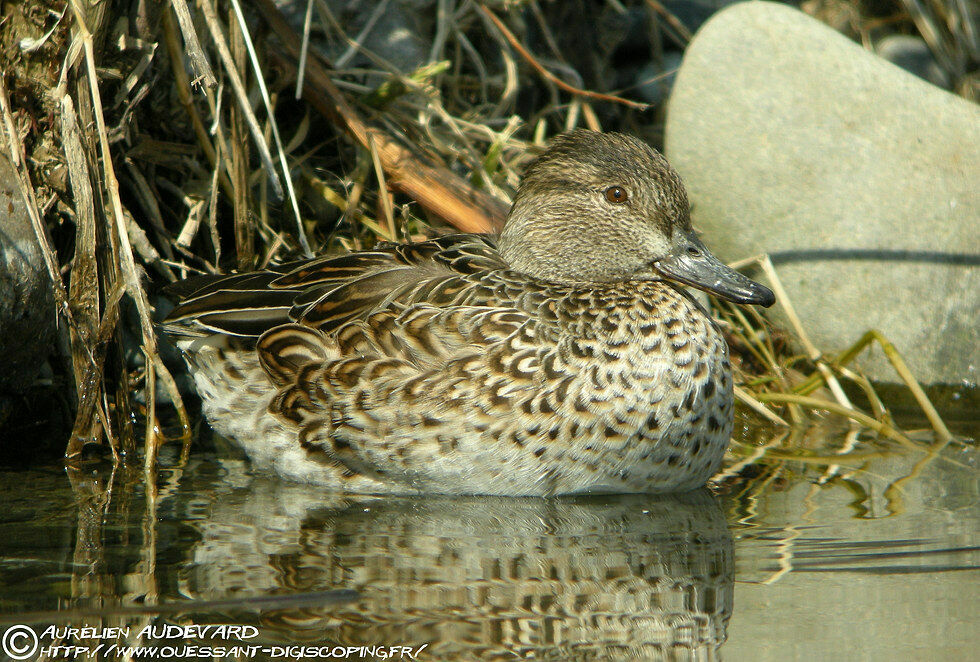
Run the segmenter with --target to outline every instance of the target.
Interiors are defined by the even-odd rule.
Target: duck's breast
[[[572,298],[564,314],[569,332],[565,339],[569,371],[579,374],[576,412],[591,429],[594,440],[582,448],[588,456],[588,446],[601,448],[611,477],[618,480],[624,489],[643,491],[669,491],[701,486],[719,467],[732,430],[732,380],[727,345],[718,327],[698,304],[686,294],[665,283],[630,283]]]

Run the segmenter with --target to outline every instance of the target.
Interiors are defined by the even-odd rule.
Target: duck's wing
[[[197,287],[179,303],[162,323],[163,330],[177,336],[201,336],[217,334],[256,338],[267,331],[281,325],[297,322],[330,334],[349,322],[365,317],[392,304],[406,305],[427,299],[439,305],[451,305],[454,297],[478,284],[479,273],[507,268],[491,237],[480,235],[448,235],[415,244],[380,244],[372,250],[288,264],[256,272],[198,279]]]
[[[264,334],[257,343],[258,358],[277,389],[268,411],[297,428],[301,445],[322,451],[351,470],[370,476],[409,480],[411,465],[438,459],[441,445],[452,444],[461,425],[487,430],[512,419],[521,409],[548,429],[557,425],[573,376],[563,373],[561,341],[553,335],[550,323],[528,312],[512,308],[458,305],[442,308],[417,303],[398,314],[388,309],[349,323],[331,337],[302,324],[283,325]],[[397,450],[409,465],[404,465],[393,455]]]
[[[352,357],[385,362],[387,366],[403,365],[410,371],[440,369],[460,355],[478,353],[509,338],[529,321],[529,314],[516,309],[491,306],[456,305],[440,307],[424,304],[413,304],[401,312],[388,308],[372,313],[364,318],[350,321],[330,336],[302,324],[281,325],[263,334],[257,344],[257,352],[263,367],[277,385],[285,386],[306,364],[340,362]]]

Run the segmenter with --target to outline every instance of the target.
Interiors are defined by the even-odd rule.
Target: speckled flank
[[[178,342],[186,358],[202,400],[205,415],[216,431],[241,446],[256,466],[302,482],[315,483],[337,492],[377,493],[390,491],[369,478],[359,475],[324,454],[300,448],[297,442],[296,430],[269,413],[269,403],[276,395],[276,389],[260,365],[254,350],[254,342],[242,341],[224,336],[213,336],[206,338]]]

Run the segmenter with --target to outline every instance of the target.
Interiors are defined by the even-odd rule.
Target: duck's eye
[[[605,197],[608,202],[616,204],[625,203],[628,199],[627,191],[623,187],[617,186],[613,186],[605,189]]]

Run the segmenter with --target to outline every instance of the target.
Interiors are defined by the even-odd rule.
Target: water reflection
[[[768,662],[803,659],[918,660],[974,660],[980,641],[976,620],[980,582],[980,497],[977,447],[971,444],[956,442],[834,460],[834,450],[817,449],[832,456],[824,463],[763,459],[739,481],[730,483],[724,503],[736,542],[736,610],[724,651],[726,659]]]
[[[195,504],[193,526],[201,536],[179,578],[184,592],[197,599],[344,588],[358,590],[362,600],[347,606],[266,611],[261,618],[262,633],[289,642],[307,641],[344,645],[427,644],[428,659],[605,659],[714,658],[725,637],[733,603],[733,541],[717,499],[706,491],[671,497],[634,496],[609,498],[549,499],[468,498],[362,499],[327,503],[318,489],[262,479],[247,480],[237,488],[212,493],[213,501]]]
[[[699,659],[758,660],[819,659],[898,659],[972,659],[980,643],[975,617],[980,584],[980,453],[971,442],[901,446],[816,434],[789,445],[741,440],[719,483],[721,501],[706,491],[672,498],[636,496],[568,499],[328,498],[318,489],[250,476],[246,464],[199,453],[183,468],[174,448],[155,484],[147,486],[140,468],[65,473],[62,465],[0,472],[0,634],[12,623],[129,629],[111,640],[54,633],[44,644],[200,645],[427,645],[419,660],[618,660]],[[162,642],[143,628],[174,624],[255,625],[256,638],[173,637]],[[236,659],[293,659],[260,651]],[[123,659],[108,653],[86,657],[91,661]]]

